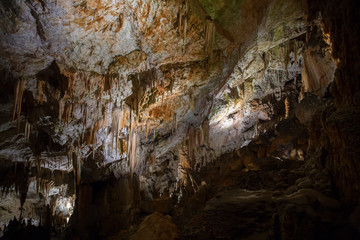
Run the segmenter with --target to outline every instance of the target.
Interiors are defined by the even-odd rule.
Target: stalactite
[[[64,116],[65,114],[64,122],[68,125],[71,118],[72,109],[72,105],[73,104],[69,103],[65,105]]]
[[[44,86],[46,83],[45,81],[39,80],[38,83],[38,90],[36,98],[39,103],[42,104],[43,104],[44,100]]]
[[[169,89],[170,87],[170,91],[171,95],[173,94],[173,90],[175,83],[175,79],[171,79]]]
[[[187,12],[187,1],[185,1],[186,3],[185,11],[184,20],[183,38],[183,53],[185,53],[187,40],[186,38],[187,36],[186,37],[187,31],[187,26],[188,22],[187,24],[188,19]]]
[[[188,152],[187,146],[184,143],[182,146],[178,146],[179,165],[178,173],[180,181],[179,182],[182,186],[186,186],[187,184],[187,173],[189,169],[191,169],[190,165],[186,156],[186,152]]]
[[[288,79],[288,65],[290,61],[290,54],[291,50],[290,45],[291,41],[289,40],[286,44],[285,42],[284,51],[285,52],[284,58],[285,70],[286,76]]]
[[[214,22],[210,19],[208,18],[206,19],[205,32],[205,51],[210,59],[211,61],[213,57],[213,51],[215,43],[215,36],[216,30]]]
[[[188,95],[189,93],[189,100],[191,109],[195,108],[194,107],[194,92],[193,88],[190,88],[189,91]]]
[[[195,158],[196,140],[196,132],[194,127],[193,126],[189,126],[188,131],[188,153],[189,159],[192,165],[194,162]]]
[[[67,152],[68,156],[68,169],[70,166],[71,161],[72,163],[72,156],[74,151],[74,147],[72,143],[71,142],[69,149],[68,154]]]
[[[130,131],[128,136],[127,151],[127,155],[128,161],[130,168],[130,176],[132,176],[134,172],[138,170],[140,166],[139,164],[140,164],[136,156],[137,150],[138,136],[137,123],[137,119],[133,111],[131,109],[130,112]]]
[[[73,160],[74,174],[76,178],[75,177],[76,181],[76,186],[79,186],[81,178],[81,154],[78,153],[75,160],[74,158]]]
[[[98,103],[100,105],[102,101],[102,97],[105,86],[105,77],[102,77],[100,87],[100,97],[99,95],[100,99]]]
[[[74,84],[74,79],[75,77],[72,73],[68,78],[68,91],[70,96],[74,95],[73,94]]]
[[[85,83],[85,88],[88,94],[92,93],[91,92],[91,78],[89,75],[88,77],[86,73],[81,71],[82,72],[79,72],[81,80],[81,81]]]
[[[31,130],[31,125],[27,120],[25,126],[25,131],[24,135],[25,139],[29,139],[30,134]]]
[[[92,91],[92,87],[93,83],[92,85],[92,80],[91,76],[86,76],[86,77],[88,80],[89,89],[88,92],[91,93]]]
[[[115,132],[116,144],[116,152],[117,154],[119,143],[119,136],[122,129],[121,125],[122,119],[122,112],[120,112],[118,118],[116,122],[116,128]]]
[[[134,129],[132,133],[131,142],[131,152],[130,156],[131,166],[131,175],[136,170],[138,166],[138,162],[136,158],[137,139],[137,131]]]
[[[63,98],[59,100],[59,116],[58,114],[59,121],[60,126],[62,123],[62,117],[64,112],[65,104],[65,99]]]
[[[297,43],[295,40],[294,47],[294,66],[297,67]]]
[[[177,114],[178,113],[174,112],[173,119],[172,129],[172,133],[175,133],[177,128]]]
[[[101,124],[101,121],[98,121],[94,126],[92,136],[92,143],[93,153],[92,151],[93,155],[93,159],[95,157],[96,143],[97,132]]]
[[[200,146],[204,145],[203,144],[202,129],[197,128],[195,133],[196,137],[196,150],[199,154],[200,149]]]
[[[114,145],[114,140],[115,138],[116,154],[117,154],[119,143],[119,135],[123,126],[122,127],[123,119],[123,111],[119,109],[117,109],[112,113],[111,132],[112,136],[111,137],[111,149],[113,149]]]
[[[83,125],[82,133],[81,142],[85,141],[84,140],[84,136],[86,128],[87,122],[87,108],[85,105],[83,112],[83,117],[84,115],[83,122],[82,127]]]
[[[202,125],[202,132],[205,144],[208,146],[210,146],[209,137],[209,129],[210,131],[209,123],[209,119],[206,118],[203,122]]]
[[[146,121],[145,130],[145,134],[146,142],[148,140],[149,126],[149,122],[150,122],[148,118]]]
[[[111,149],[113,149],[114,143],[114,139],[116,136],[118,124],[117,125],[118,121],[116,112],[115,110],[112,114],[111,131],[112,136],[111,137]]]
[[[289,99],[287,96],[285,99],[285,119],[287,119],[289,115],[290,108],[290,104]]]
[[[179,28],[179,32],[181,35],[182,27],[182,21],[183,15],[180,9],[179,15],[179,19],[178,24]]]
[[[197,192],[198,188],[199,188],[197,183],[196,182],[193,178],[191,174],[189,173],[191,172],[187,172],[188,175],[192,185],[194,192]]]
[[[178,16],[178,27],[179,35],[182,36],[183,40],[183,43],[182,50],[184,54],[186,46],[187,40],[187,32],[188,18],[188,14],[190,10],[189,7],[188,1],[186,0],[185,0],[179,11]]]
[[[25,88],[26,79],[21,79],[16,82],[15,93],[15,97],[13,115],[13,122],[15,119],[15,115],[17,118],[17,125],[18,131],[20,128],[20,118],[22,103],[22,99]]]
[[[87,146],[89,146],[92,142],[93,136],[93,132],[94,126],[92,125],[90,129],[89,135],[86,142]]]
[[[40,161],[40,157],[39,155],[35,155],[36,172],[36,190],[37,194],[39,193],[40,183],[41,170]]]

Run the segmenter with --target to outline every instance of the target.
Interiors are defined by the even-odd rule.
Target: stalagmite
[[[26,83],[25,79],[21,79],[16,82],[15,93],[15,98],[14,105],[13,116],[12,120],[15,120],[15,115],[17,118],[17,127],[19,131],[20,125],[20,117],[21,113],[22,99],[25,87],[25,83]]]

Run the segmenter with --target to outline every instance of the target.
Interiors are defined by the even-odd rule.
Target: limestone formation
[[[0,217],[1,239],[196,239],[359,239],[360,157],[359,109],[360,97],[360,48],[359,5],[356,1],[294,0],[165,0],[61,0],[0,0]]]

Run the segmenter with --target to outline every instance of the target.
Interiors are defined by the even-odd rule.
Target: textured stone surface
[[[358,167],[358,106],[360,102],[358,81],[359,33],[356,10],[359,6],[351,1],[314,1],[276,0],[211,1],[205,0],[166,1],[148,0],[121,1],[105,0],[63,1],[49,0],[17,1],[1,0],[0,6],[0,141],[1,185],[3,192],[24,206],[23,215],[29,217],[31,208],[37,209],[33,217],[39,221],[48,203],[57,222],[54,228],[61,232],[76,204],[70,226],[63,236],[71,238],[143,238],[143,234],[169,238],[270,239],[336,238],[348,230],[356,236],[357,203],[360,195]],[[20,214],[16,204],[3,200],[0,204],[5,211]],[[350,212],[346,217],[337,200],[345,202]],[[180,231],[165,217],[155,211],[171,215]],[[322,237],[316,229],[334,229]],[[1,221],[6,222],[13,217],[12,213],[3,215]],[[163,236],[162,227],[171,229]],[[143,223],[138,222],[149,213]]]

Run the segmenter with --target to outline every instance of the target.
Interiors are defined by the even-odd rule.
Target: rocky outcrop
[[[140,225],[139,228],[134,235],[132,235],[130,239],[132,240],[143,239],[160,239],[158,240],[165,239],[171,239],[169,240],[179,239],[179,236],[177,228],[172,221],[170,216],[165,216],[157,212],[154,213],[146,217]]]

